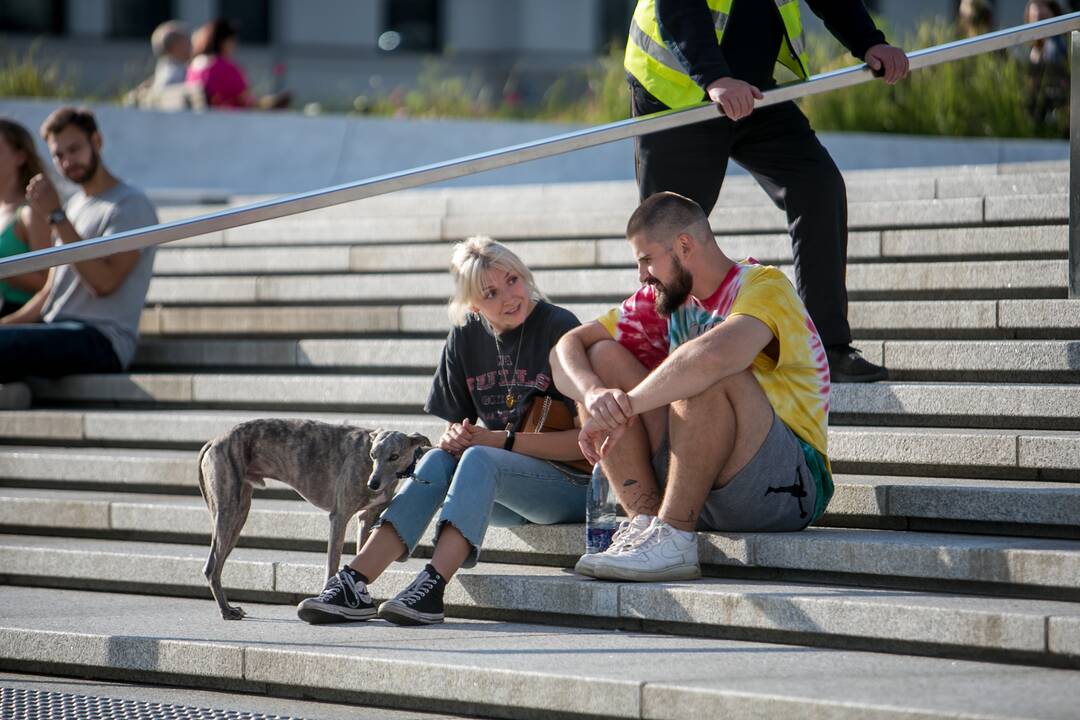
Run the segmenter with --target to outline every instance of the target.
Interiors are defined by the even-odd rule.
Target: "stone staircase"
[[[798,534],[701,534],[703,581],[636,585],[591,581],[567,572],[584,543],[580,525],[490,530],[480,566],[461,573],[448,590],[448,624],[417,630],[380,623],[313,628],[296,621],[291,604],[321,588],[328,519],[277,482],[258,494],[239,546],[226,564],[225,585],[255,620],[222,622],[202,578],[210,522],[197,488],[195,453],[207,439],[252,416],[299,416],[438,434],[443,424],[420,413],[446,329],[448,242],[479,232],[507,241],[534,268],[543,290],[587,320],[629,293],[637,281],[621,231],[637,200],[633,184],[615,183],[413,191],[183,241],[159,249],[136,365],[129,374],[33,382],[34,407],[0,414],[0,669],[114,678],[495,717],[827,717],[832,718],[1075,717],[1080,695],[1080,304],[1066,299],[1067,167],[1057,163],[850,173],[850,318],[860,349],[892,370],[889,383],[834,386],[829,442],[838,491],[821,525]],[[731,178],[711,219],[723,248],[791,269],[784,217],[745,179]],[[411,580],[423,559],[391,568],[372,588],[377,599],[391,596]],[[205,212],[194,208],[163,208],[163,220]]]

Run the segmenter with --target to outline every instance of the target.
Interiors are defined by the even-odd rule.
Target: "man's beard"
[[[654,279],[652,283],[656,291],[656,310],[662,317],[668,317],[685,302],[690,293],[693,286],[693,278],[690,272],[686,270],[677,257],[673,253],[672,257],[673,263],[674,278],[667,286]]]
[[[97,172],[100,162],[99,154],[91,147],[91,156],[90,161],[83,172],[76,175],[68,175],[68,179],[77,184],[85,184],[91,180]]]

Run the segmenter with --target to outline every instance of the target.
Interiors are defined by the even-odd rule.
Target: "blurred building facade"
[[[312,101],[341,105],[356,97],[389,92],[393,87],[411,87],[426,67],[447,75],[464,76],[499,93],[535,100],[555,79],[585,65],[607,50],[613,40],[622,44],[634,3],[630,0],[5,0],[0,3],[0,46],[21,53],[36,44],[38,60],[74,69],[71,79],[80,93],[107,99],[140,82],[152,69],[148,35],[160,21],[176,18],[196,26],[218,15],[238,20],[241,28],[239,57],[257,91],[267,92],[288,86],[301,104]],[[867,5],[900,36],[926,16],[955,17],[957,0],[867,0]],[[1020,24],[1025,0],[991,0],[997,27]],[[810,30],[824,30],[811,13],[805,12]]]

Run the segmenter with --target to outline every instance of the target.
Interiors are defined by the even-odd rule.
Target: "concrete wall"
[[[403,120],[327,116],[310,118],[295,114],[218,113],[159,113],[104,106],[95,108],[105,139],[104,159],[121,177],[147,188],[252,193],[298,192],[344,183],[566,133],[572,126],[538,123]],[[1068,145],[1062,141],[926,138],[883,135],[823,133],[821,138],[843,170],[1066,159]],[[455,180],[450,184],[467,185],[633,179],[633,150],[630,140]],[[0,114],[14,118],[35,131],[56,103],[33,101],[0,101]],[[734,165],[730,172],[743,172]]]

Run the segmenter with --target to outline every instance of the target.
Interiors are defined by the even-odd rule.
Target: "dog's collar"
[[[413,458],[411,464],[404,470],[397,473],[397,477],[400,479],[411,477],[414,473],[417,462],[426,452],[426,448],[421,447],[417,447],[414,452]]]

